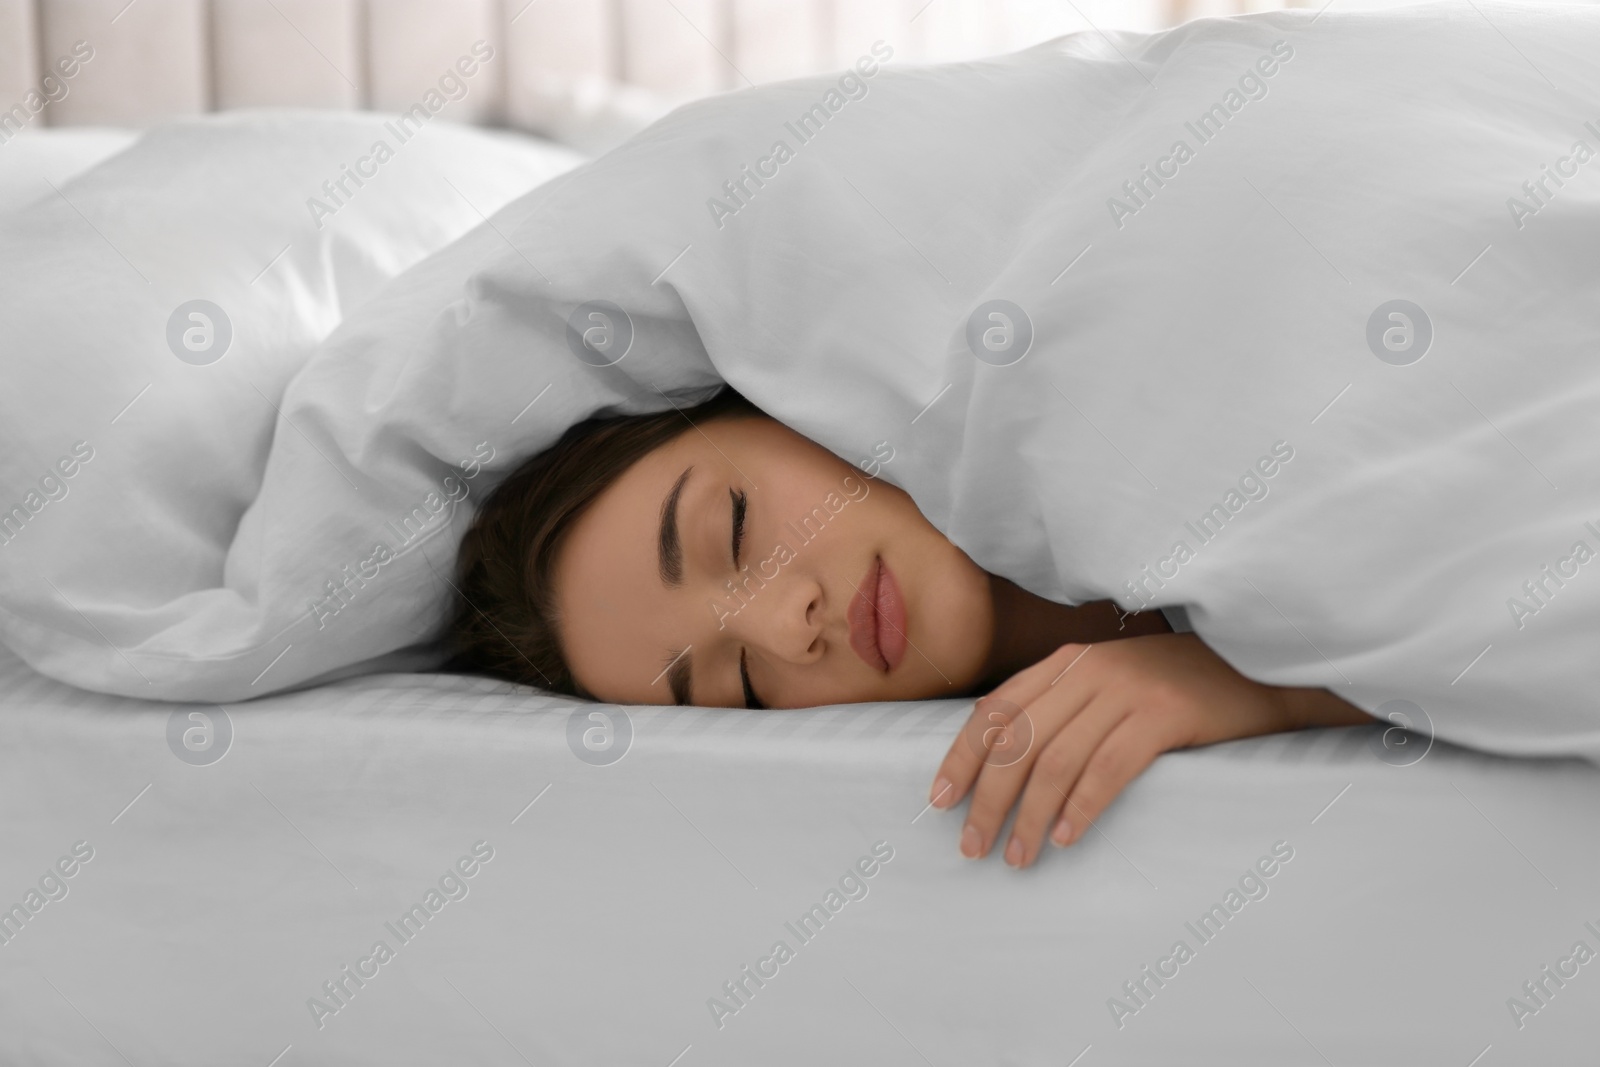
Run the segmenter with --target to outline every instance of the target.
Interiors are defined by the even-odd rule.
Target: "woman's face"
[[[978,683],[991,647],[993,612],[988,575],[926,520],[904,491],[872,478],[769,417],[726,417],[705,422],[644,456],[601,493],[568,530],[554,562],[554,590],[563,652],[580,687],[610,703],[790,707],[963,695]]]

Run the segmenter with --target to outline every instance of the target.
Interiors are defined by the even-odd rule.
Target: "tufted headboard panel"
[[[966,58],[1016,48],[1096,22],[1153,29],[1188,14],[1189,0],[1084,0],[1068,5],[1041,0],[0,0],[0,136],[29,124],[142,126],[169,116],[240,107],[293,106],[406,110],[444,79],[453,94],[452,68],[474,70],[447,110],[453,120],[543,130],[555,112],[620,91],[653,94],[665,102],[846,65],[881,37],[905,60]],[[493,50],[492,60],[477,62],[471,49],[480,40]],[[1244,0],[1211,0],[1225,12],[1246,7]]]

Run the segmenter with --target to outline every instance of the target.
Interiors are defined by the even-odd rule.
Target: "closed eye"
[[[753,691],[749,678],[746,663],[745,651],[741,649],[740,660],[740,673],[746,708],[754,710],[765,709],[766,705],[760,701]]]
[[[731,545],[734,566],[739,567],[740,550],[743,539],[747,506],[747,494],[742,491],[736,492],[730,489],[732,506]],[[740,678],[746,708],[754,710],[766,708],[754,692],[748,674],[745,649],[741,649],[739,667]]]
[[[732,556],[735,567],[739,565],[740,550],[744,534],[745,517],[747,506],[747,494],[741,491],[736,493],[730,488],[730,496],[732,500],[732,533],[731,538]]]

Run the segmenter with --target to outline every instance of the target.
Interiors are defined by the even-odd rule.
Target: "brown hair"
[[[574,425],[551,447],[523,462],[485,498],[461,542],[456,563],[456,603],[446,639],[452,658],[445,669],[488,674],[563,694],[587,697],[572,675],[562,651],[552,588],[553,564],[568,528],[607,487],[639,459],[711,417],[764,414],[729,386],[697,406],[653,414],[598,417]]]

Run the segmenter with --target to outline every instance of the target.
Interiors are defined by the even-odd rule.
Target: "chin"
[[[897,669],[889,675],[894,700],[911,700],[957,698],[968,695],[979,685],[989,642],[985,635],[967,631],[976,614],[969,605],[946,605],[935,609],[947,628],[936,636],[918,635],[914,629],[908,635],[908,645],[905,656]],[[988,619],[986,607],[982,619]]]
[[[927,677],[918,687],[929,690],[924,697],[953,697],[967,694],[979,685],[993,636],[993,608],[986,574],[957,549],[960,562],[927,587],[934,595],[916,603],[923,625],[912,622],[908,630],[908,647],[900,668],[920,667]]]

